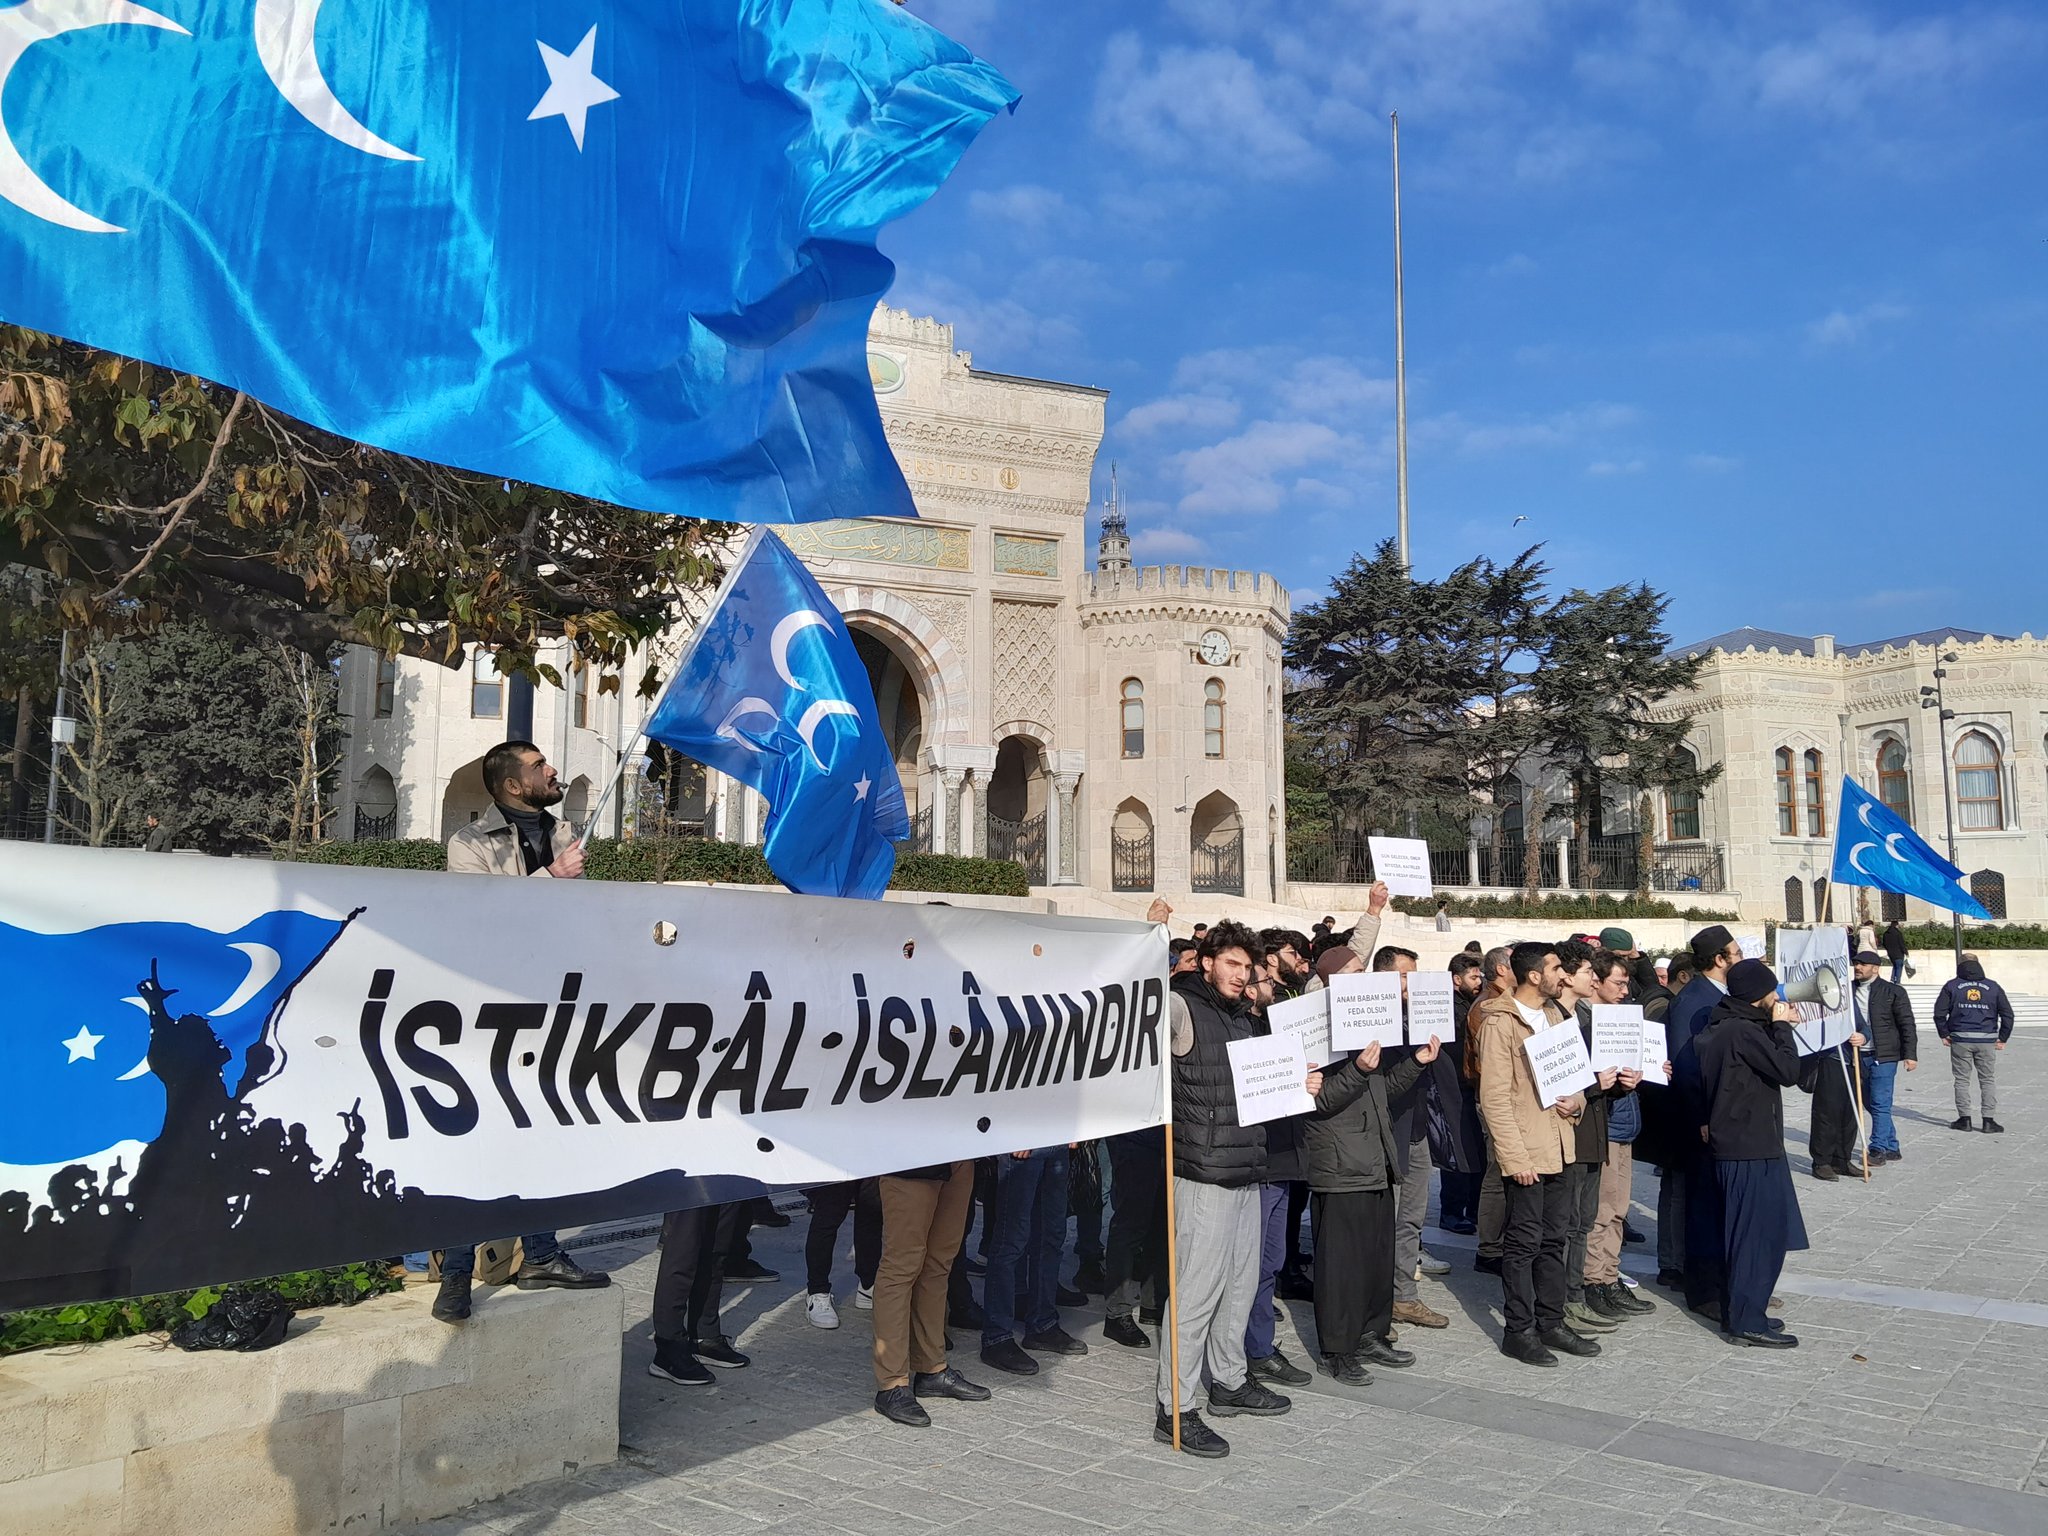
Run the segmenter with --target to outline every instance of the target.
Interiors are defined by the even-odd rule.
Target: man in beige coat
[[[1576,1124],[1586,1105],[1583,1094],[1566,1095],[1550,1108],[1543,1107],[1523,1043],[1534,1033],[1564,1021],[1566,1014],[1558,999],[1566,981],[1556,947],[1547,943],[1516,944],[1508,956],[1514,990],[1506,995],[1489,995],[1473,1006],[1470,1021],[1480,1060],[1479,1106],[1502,1177],[1506,1201],[1502,1262],[1504,1329],[1501,1352],[1531,1365],[1556,1366],[1558,1352],[1585,1356],[1599,1353],[1599,1345],[1567,1327],[1564,1318],[1569,1214],[1564,1169],[1574,1150]]]

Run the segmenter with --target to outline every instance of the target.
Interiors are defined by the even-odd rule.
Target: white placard
[[[1797,1004],[1799,1018],[1793,1029],[1802,1056],[1845,1044],[1854,1030],[1853,974],[1850,968],[1847,934],[1839,925],[1817,928],[1778,928],[1776,970],[1782,985],[1808,979],[1824,964],[1834,970],[1843,992],[1840,1008],[1830,1013],[1818,1002]]]
[[[1597,1077],[1589,1062],[1584,1040],[1576,1020],[1568,1021],[1534,1033],[1523,1042],[1537,1086],[1540,1103],[1547,1109],[1560,1099],[1594,1084]]]
[[[1769,955],[1769,948],[1763,935],[1746,933],[1737,936],[1737,941],[1740,947],[1743,958],[1765,960]]]
[[[1269,1006],[1266,1011],[1266,1017],[1273,1034],[1291,1033],[1301,1038],[1306,1061],[1318,1066],[1331,1062],[1340,1054],[1332,1048],[1330,1025],[1330,993],[1325,989]]]
[[[1596,1072],[1612,1069],[1633,1071],[1640,1070],[1644,1039],[1642,1006],[1630,1004],[1594,1004],[1590,1006],[1591,1030],[1590,1064]]]
[[[1390,893],[1397,896],[1426,897],[1434,893],[1427,842],[1419,839],[1372,836],[1367,839],[1374,874],[1377,880],[1385,883]]]
[[[1400,1047],[1405,1043],[1400,972],[1340,974],[1329,979],[1331,1046],[1339,1054],[1355,1053],[1376,1042],[1384,1048]]]
[[[1432,1036],[1444,1043],[1456,1037],[1456,1012],[1454,1004],[1454,983],[1449,973],[1416,971],[1408,974],[1408,1036],[1410,1045],[1425,1045]]]
[[[1669,1077],[1664,1070],[1668,1044],[1664,1023],[1645,1018],[1642,1022],[1641,1071],[1645,1082],[1668,1085]]]
[[[1226,1047],[1231,1067],[1239,1125],[1247,1126],[1312,1111],[1316,1105],[1304,1087],[1309,1070],[1300,1035],[1291,1032],[1228,1042]]]

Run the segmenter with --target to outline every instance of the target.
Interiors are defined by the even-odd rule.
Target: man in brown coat
[[[1531,1365],[1555,1366],[1557,1351],[1585,1357],[1599,1353],[1599,1345],[1567,1327],[1564,1319],[1569,1214],[1564,1169],[1575,1148],[1575,1126],[1586,1105],[1583,1093],[1567,1094],[1548,1109],[1542,1105],[1523,1043],[1532,1035],[1566,1019],[1558,1000],[1565,980],[1556,947],[1544,942],[1516,944],[1508,957],[1514,989],[1509,995],[1484,997],[1470,1013],[1480,1058],[1480,1109],[1503,1180],[1507,1206],[1503,1235],[1504,1353]]]

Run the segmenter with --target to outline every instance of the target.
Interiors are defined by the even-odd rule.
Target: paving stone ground
[[[1099,1305],[1066,1317],[1092,1351],[1021,1381],[983,1368],[964,1336],[954,1362],[997,1390],[989,1405],[934,1404],[932,1429],[903,1430],[872,1413],[868,1315],[850,1305],[850,1258],[841,1261],[841,1329],[819,1332],[804,1321],[801,1249],[804,1224],[754,1234],[756,1251],[785,1281],[728,1290],[727,1326],[755,1363],[699,1390],[648,1377],[651,1243],[643,1239],[583,1253],[629,1289],[619,1461],[424,1527],[435,1536],[583,1536],[605,1532],[828,1536],[973,1530],[999,1533],[1369,1531],[1441,1536],[1485,1532],[1826,1536],[1965,1532],[2048,1534],[2048,1124],[2048,1031],[2024,1031],[1999,1060],[2006,1136],[1955,1133],[1946,1051],[1934,1043],[1920,1072],[1899,1075],[1898,1117],[1905,1158],[1864,1185],[1806,1178],[1803,1097],[1788,1094],[1797,1184],[1813,1247],[1789,1265],[1782,1314],[1802,1347],[1778,1354],[1736,1349],[1654,1287],[1660,1310],[1609,1337],[1601,1357],[1536,1371],[1498,1354],[1499,1282],[1472,1271],[1469,1241],[1432,1233],[1430,1246],[1456,1268],[1423,1295],[1453,1320],[1446,1331],[1401,1330],[1419,1362],[1353,1393],[1318,1378],[1284,1418],[1220,1420],[1234,1452],[1221,1462],[1178,1457],[1151,1440],[1153,1358],[1103,1341]],[[1288,1302],[1281,1345],[1301,1363],[1313,1358],[1313,1309]],[[1655,1178],[1638,1176],[1636,1224],[1654,1237]],[[1646,1279],[1654,1248],[1629,1250]]]

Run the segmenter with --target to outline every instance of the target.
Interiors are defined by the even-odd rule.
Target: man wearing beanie
[[[1659,1200],[1660,1260],[1664,1257],[1665,1231],[1678,1240],[1675,1265],[1688,1308],[1704,1315],[1718,1314],[1722,1304],[1721,1249],[1722,1216],[1718,1183],[1701,1134],[1708,1123],[1696,1041],[1728,991],[1727,974],[1742,958],[1740,945],[1727,927],[1715,924],[1695,933],[1689,945],[1698,974],[1680,991],[1667,1017],[1667,1058],[1673,1065],[1671,1091],[1663,1097],[1672,1121],[1665,1129],[1673,1163],[1665,1165]]]
[[[1732,1343],[1751,1347],[1793,1348],[1797,1337],[1774,1326],[1766,1309],[1787,1253],[1809,1246],[1784,1149],[1782,1089],[1797,1083],[1802,1065],[1791,1025],[1795,1010],[1776,998],[1778,979],[1764,961],[1743,959],[1728,971],[1728,990],[1697,1042],[1698,1065],[1707,1107],[1708,1144],[1722,1201],[1726,1300],[1723,1329]]]

